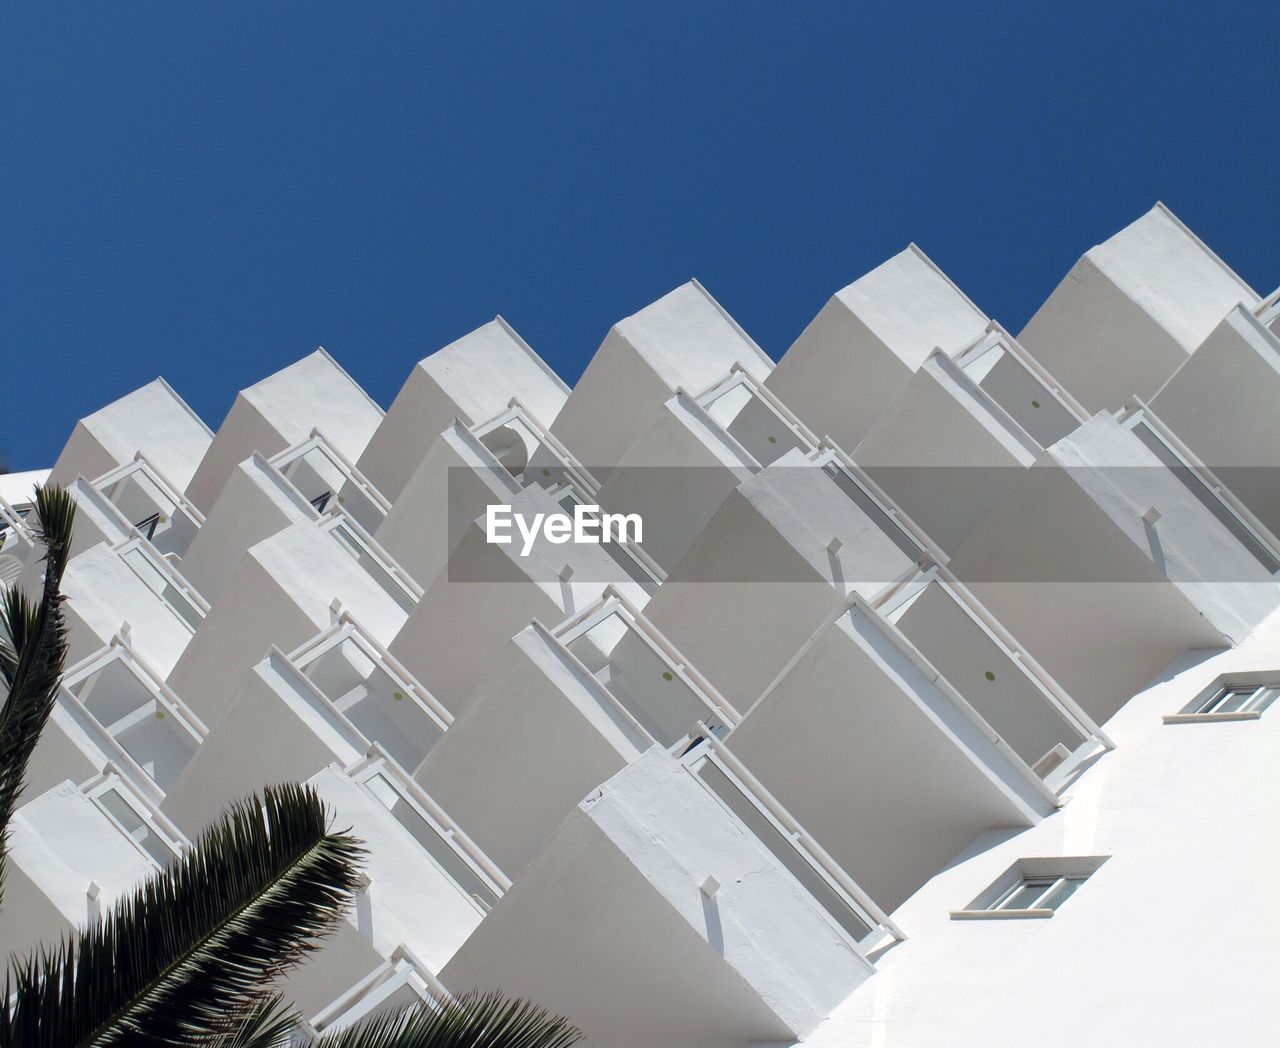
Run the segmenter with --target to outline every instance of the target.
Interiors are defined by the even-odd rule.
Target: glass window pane
[[[1240,711],[1253,696],[1257,688],[1247,686],[1231,688],[1227,690],[1222,700],[1213,712],[1227,713]]]
[[[1017,910],[1035,908],[1037,900],[1055,883],[1052,879],[1030,879],[1021,882],[994,908],[1008,910]]]
[[[1061,879],[1054,888],[1039,904],[1040,908],[1046,908],[1055,910],[1079,888],[1085,881],[1085,877],[1070,877]]]

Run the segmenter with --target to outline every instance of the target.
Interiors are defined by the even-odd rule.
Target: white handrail
[[[592,629],[596,623],[588,620],[595,618],[601,621],[620,609],[626,622],[666,661],[685,684],[698,695],[703,704],[718,714],[730,729],[742,720],[735,707],[697,669],[613,584],[608,584],[597,601],[559,625],[552,633],[565,645]]]
[[[753,799],[785,829],[787,837],[842,889],[847,893],[864,912],[859,916],[874,929],[878,926],[889,932],[896,940],[901,941],[907,937],[891,918],[802,826],[782,804],[705,724],[700,723],[698,727],[703,733],[703,741],[751,793]]]
[[[181,508],[197,527],[203,526],[205,519],[204,514],[193,504],[186,497],[143,452],[137,451],[133,460],[103,474],[89,483],[107,498],[104,489],[136,472],[143,472],[175,506]]]

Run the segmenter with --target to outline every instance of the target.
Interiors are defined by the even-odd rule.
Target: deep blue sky
[[[1016,331],[1081,253],[1162,198],[1263,294],[1280,281],[1279,4],[1204,3],[932,4],[709,3],[318,4],[205,4],[4,4],[0,17],[0,439],[14,470],[51,464],[75,419],[162,373],[215,429],[238,390],[323,343],[386,406],[416,360],[500,312],[572,383],[612,322],[696,275],[776,358],[831,293],[914,239],[989,313]]]

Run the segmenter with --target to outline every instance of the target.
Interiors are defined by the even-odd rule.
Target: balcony
[[[471,427],[472,434],[489,450],[500,466],[516,479],[522,489],[536,483],[548,489],[567,483],[590,497],[599,490],[599,483],[562,443],[525,408],[517,398],[512,398],[507,409],[490,419]]]
[[[512,883],[438,803],[396,763],[375,745],[366,758],[346,770],[345,774],[376,800],[408,834],[424,854],[469,902],[481,916],[489,912]]]
[[[509,640],[475,688],[468,709],[415,772],[415,777],[468,827],[488,853],[513,874],[525,867],[555,828],[586,793],[653,746],[682,747],[697,730],[725,733],[738,717],[675,649],[620,594],[608,589],[599,602],[550,631],[536,621]]]
[[[665,748],[670,748],[705,721],[710,732],[722,734],[738,722],[737,714],[718,692],[624,596],[610,586],[597,604],[570,618],[552,631],[552,636],[599,682],[646,734]]]
[[[228,699],[199,748],[163,801],[165,809],[182,826],[197,827],[215,816],[218,809],[243,792],[283,780],[302,781],[332,763],[348,767],[377,747],[392,760],[414,769],[447,732],[453,718],[382,646],[354,617],[338,608],[334,623],[288,655],[273,646]]]
[[[160,869],[169,867],[189,846],[180,833],[123,779],[111,769],[80,784],[66,780],[24,803],[15,813],[9,827],[4,910],[0,911],[0,939],[15,955],[54,943],[98,920]]]
[[[546,427],[545,427],[514,398],[508,410],[472,429],[472,433],[492,456],[497,465],[513,477],[522,489],[534,484],[543,488],[571,515],[576,505],[598,505],[600,486],[598,481]],[[626,573],[627,577],[643,586],[651,594],[666,576],[662,569],[637,542],[606,543],[603,548]]]
[[[65,609],[71,658],[78,661],[96,653],[127,627],[134,647],[162,676],[168,674],[190,642],[210,607],[169,561],[160,556],[144,538],[130,538],[110,546],[100,542],[70,559],[61,587],[69,599]]]
[[[1160,434],[1149,426],[1140,434],[1103,412],[1051,447],[975,531],[947,565],[997,619],[1016,628],[1020,642],[1101,724],[1175,658],[1192,648],[1221,648],[1239,641],[1280,603],[1280,588],[1268,569],[1162,459],[1170,447],[1158,444],[1160,455],[1144,442]],[[1137,426],[1143,421],[1135,414],[1126,421]]]
[[[156,869],[166,869],[186,854],[190,846],[182,832],[125,779],[111,768],[79,787],[81,791],[133,845],[137,850],[148,858]]]
[[[509,398],[517,397],[530,416],[550,425],[569,395],[568,387],[506,321],[498,317],[421,360],[411,372],[356,465],[390,500],[398,503],[405,488],[441,433],[457,422],[464,430],[479,424],[510,407]]]
[[[451,996],[426,965],[402,944],[382,963],[348,990],[304,1021],[298,1033],[309,1044],[360,1022],[411,1007],[429,1007]]]
[[[315,428],[308,439],[272,457],[269,461],[299,492],[317,512],[323,514],[331,503],[339,506],[367,532],[376,532],[392,505],[363,474]]]
[[[1060,792],[1086,760],[1114,747],[1108,736],[1065,690],[946,567],[925,558],[918,567],[868,601],[870,607],[927,661],[1017,754],[1022,761]]]
[[[1243,304],[1230,311],[1162,388],[1143,405],[1156,414],[1182,445],[1206,469],[1271,533],[1280,535],[1280,484],[1276,484],[1276,469],[1280,459],[1280,426],[1272,409],[1280,390],[1280,323],[1273,319],[1268,327]]]
[[[36,538],[27,523],[27,515],[31,512],[29,504],[24,508],[16,508],[0,496],[0,589],[18,580],[30,555],[37,547]]]
[[[458,717],[465,713],[475,687],[489,672],[510,639],[534,620],[556,623],[597,601],[607,586],[613,585],[638,606],[647,601],[646,584],[629,581],[628,573],[606,550],[609,544],[552,543],[542,534],[524,555],[520,542],[494,543],[488,542],[483,518],[461,521],[453,552],[396,637],[388,645],[389,650]],[[532,520],[536,514],[560,514],[564,508],[549,491],[536,484],[509,496],[511,511]],[[437,657],[440,645],[448,646],[449,658]]]
[[[453,716],[389,654],[385,648],[347,612],[341,610],[334,625],[290,654],[289,661],[366,739],[379,744],[404,768],[416,768],[453,723]]]
[[[912,569],[924,554],[945,558],[857,465],[835,447],[818,449],[811,459],[795,448],[733,491],[647,606],[644,614],[696,665],[738,713],[747,711],[797,650],[854,592],[870,597]]]
[[[50,474],[48,482],[66,486],[78,476],[97,477],[129,464],[140,453],[179,489],[187,485],[210,447],[213,435],[203,421],[163,379],[157,379],[78,421]]]
[[[579,455],[591,455],[589,464],[603,484],[634,443],[651,428],[662,406],[681,390],[697,391],[720,378],[737,362],[761,381],[772,371],[773,362],[700,283],[690,281],[613,326],[597,350],[550,429]]]
[[[903,632],[855,595],[847,607],[818,629],[723,743],[846,872],[890,913],[979,835],[995,827],[1032,826],[1059,806],[1054,792],[985,718],[921,652]]]
[[[944,353],[936,350],[924,361],[851,454],[854,459],[905,512],[944,550],[954,551],[1044,450],[1001,406]]]
[[[214,727],[254,666],[267,655],[273,643],[291,651],[333,624],[333,600],[337,600],[381,643],[386,644],[407,621],[404,610],[333,536],[323,533],[313,519],[304,519],[255,544],[237,560],[213,609],[165,678],[206,723]]]
[[[776,395],[739,363],[735,362],[727,375],[713,383],[695,398],[697,403],[720,427],[740,444],[757,463],[767,466],[795,447],[811,454],[821,442],[782,402]]]
[[[298,1044],[311,1044],[317,1033],[332,1034],[360,1019],[446,995],[435,977],[511,884],[452,819],[380,751],[376,750],[345,767],[333,763],[308,778],[306,785],[316,790],[338,824],[369,845],[364,867],[365,881],[345,919],[299,967],[287,975],[281,988],[305,1019]]]
[[[629,538],[623,541],[614,541],[602,544],[601,548],[622,571],[627,579],[636,584],[650,597],[656,592],[667,576],[661,566],[651,557],[640,543]],[[566,482],[550,489],[549,493],[569,515],[573,515],[577,505],[598,505],[587,500],[576,486]]]
[[[950,353],[983,333],[989,320],[917,246],[911,245],[834,295],[789,348],[764,384],[814,431],[846,448],[854,449],[931,352],[938,348]]]
[[[814,1029],[826,1013],[874,973],[853,935],[822,907],[793,873],[751,834],[718,796],[668,753],[654,746],[596,787],[567,813],[510,892],[438,973],[444,985],[516,992],[572,1017],[600,1044],[616,1048],[737,1048],[749,1044],[794,1044]],[[547,943],[556,943],[555,963],[547,963]]]
[[[835,861],[709,728],[703,728],[678,757],[691,775],[767,849],[771,855],[803,885],[813,899],[851,939],[865,955],[891,941],[901,941],[906,937],[887,914]]]
[[[358,458],[383,420],[382,410],[322,347],[239,393],[186,489],[187,497],[204,513],[209,513],[236,467],[256,453],[269,457],[311,439],[314,427],[322,425],[330,446],[350,461]]]
[[[691,396],[679,391],[673,398],[659,405],[650,416],[650,425],[627,447],[598,493],[599,504],[613,513],[637,513],[645,523],[645,551],[667,572],[682,557],[733,489],[760,469],[760,463]]]
[[[1218,520],[1267,573],[1274,577],[1280,574],[1280,541],[1213,471],[1201,462],[1188,446],[1140,398],[1132,398],[1117,416],[1122,426],[1137,436],[1194,498]]]
[[[378,586],[406,613],[412,612],[423,595],[423,588],[349,515],[342,506],[331,506],[321,520],[320,530],[332,536],[339,546],[355,560]]]
[[[193,634],[211,608],[208,602],[188,583],[171,563],[155,551],[145,539],[140,537],[127,540],[113,550],[130,569]]]
[[[132,572],[172,609],[191,631],[195,630],[209,609],[209,603],[178,569],[182,557],[175,547],[185,549],[204,521],[200,515],[188,516],[180,503],[167,515],[156,511],[135,524],[107,493],[114,490],[124,501],[130,489],[135,494],[145,489],[135,481],[149,472],[143,460],[136,460],[120,468],[124,476],[103,485],[77,478],[67,487],[77,506],[76,528],[71,549],[72,560],[91,547],[100,543],[110,546],[130,568]],[[126,509],[132,511],[149,508],[156,503],[126,500]]]
[[[208,734],[208,729],[123,638],[118,638],[107,648],[65,672],[58,698],[58,712],[50,729],[79,734],[92,743],[101,754],[95,772],[111,765],[153,804],[158,806]]]
[[[1083,406],[997,322],[991,322],[986,333],[955,354],[955,362],[971,380],[989,395],[1042,447],[1046,447],[1068,434],[1090,416]]]
[[[1019,341],[1034,358],[1070,389],[1087,411],[1114,410],[1130,396],[1151,397],[1195,351],[1228,312],[1241,302],[1251,310],[1259,305],[1260,297],[1162,203],[1084,255],[1020,332]]]
[[[177,490],[140,451],[132,461],[102,475],[92,482],[94,489],[117,509],[123,518],[163,556],[182,558],[204,521],[204,515]]]
[[[1254,310],[1254,314],[1260,324],[1280,338],[1280,288],[1278,288],[1260,302]]]

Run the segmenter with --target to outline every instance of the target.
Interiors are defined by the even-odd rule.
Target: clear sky
[[[694,275],[777,358],[830,294],[914,239],[991,315],[1016,332],[1080,254],[1162,199],[1263,294],[1280,282],[1280,5],[1273,3],[882,3],[753,2],[287,3],[181,3],[6,3],[0,12],[0,446],[13,470],[50,465],[76,419],[162,373],[215,429],[239,390],[323,343],[384,407],[418,359],[501,312],[566,380],[573,383],[610,325]]]

